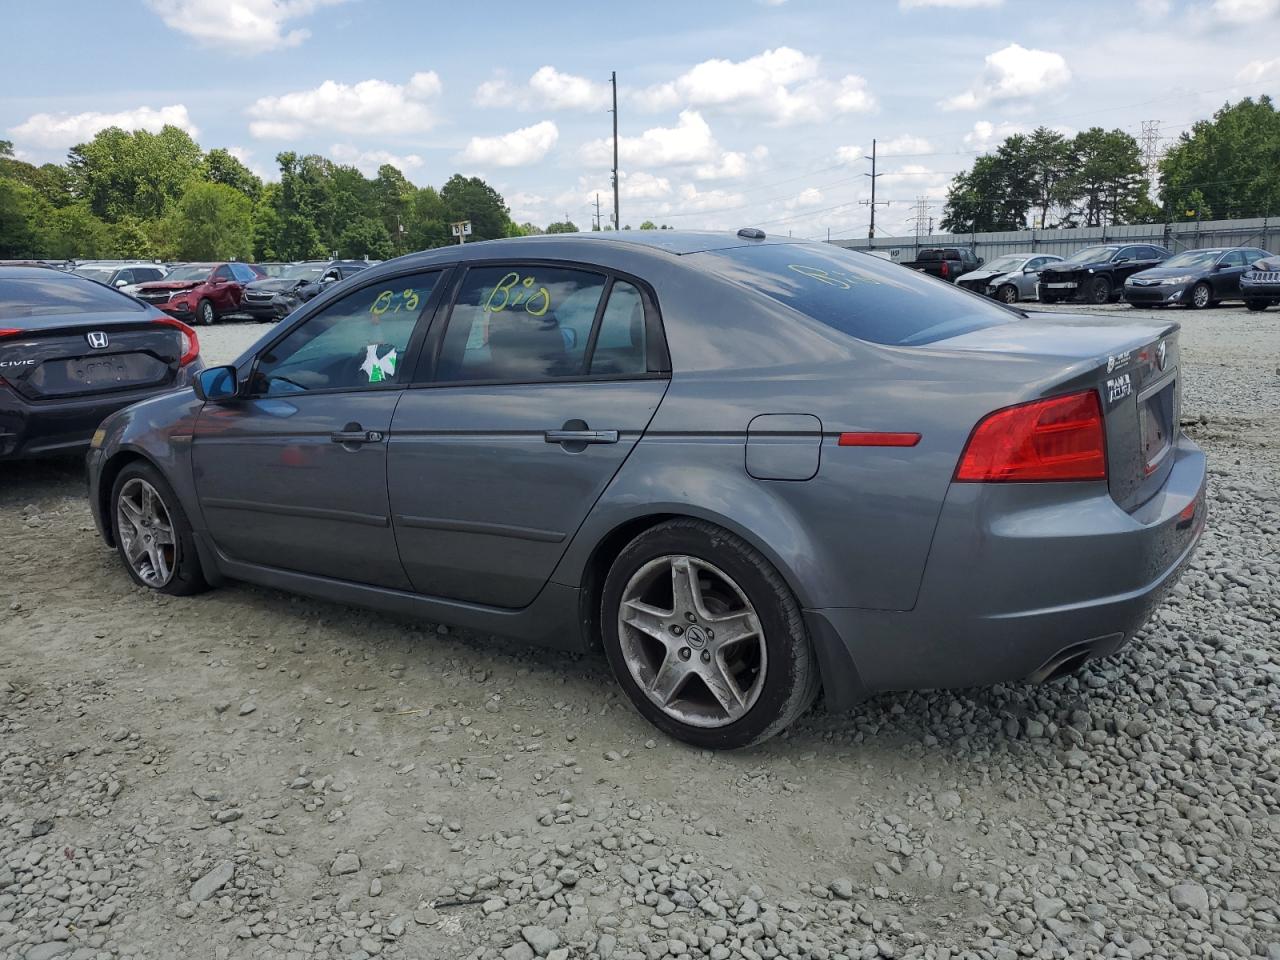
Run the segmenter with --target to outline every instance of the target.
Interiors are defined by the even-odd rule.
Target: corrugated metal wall
[[[1147,242],[1159,244],[1177,252],[1188,249],[1221,246],[1244,246],[1259,247],[1274,252],[1280,251],[1280,218],[1253,219],[1077,228],[967,234],[935,234],[919,238],[913,236],[842,239],[830,241],[844,248],[885,253],[898,260],[913,260],[915,251],[922,247],[957,246],[969,248],[986,260],[1005,254],[1025,252],[1051,253],[1065,256],[1088,245],[1107,242]]]

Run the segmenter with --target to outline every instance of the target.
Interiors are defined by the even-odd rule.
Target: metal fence
[[[921,247],[961,247],[970,249],[985,261],[1004,254],[1027,252],[1049,253],[1065,256],[1088,245],[1103,243],[1155,243],[1173,251],[1220,246],[1247,246],[1280,252],[1280,218],[1251,219],[1128,225],[965,234],[935,234],[915,236],[839,239],[830,242],[841,247],[887,255],[895,260],[912,260]]]

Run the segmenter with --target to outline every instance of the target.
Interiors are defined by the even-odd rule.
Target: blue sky
[[[1138,132],[1142,120],[1159,120],[1168,139],[1231,98],[1265,93],[1280,97],[1280,0],[1056,0],[692,0],[633,3],[527,2],[447,3],[421,0],[66,0],[58,3],[13,3],[6,11],[5,57],[0,62],[0,134],[30,161],[62,160],[68,147],[112,122],[128,127],[175,123],[193,132],[203,147],[225,146],[269,178],[279,151],[319,152],[372,173],[381,161],[395,162],[414,183],[439,185],[454,171],[483,176],[504,194],[517,220],[591,222],[595,194],[610,207],[608,76],[619,72],[623,222],[638,226],[645,218],[686,228],[754,225],[802,236],[865,234],[870,140],[877,137],[881,151],[878,233],[904,232],[921,195],[939,212],[948,179],[1006,133],[1045,124],[1070,132],[1096,124]]]

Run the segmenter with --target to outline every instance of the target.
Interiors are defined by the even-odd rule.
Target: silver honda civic
[[[1139,629],[1190,556],[1205,521],[1205,456],[1179,429],[1179,325],[1022,312],[867,255],[744,229],[735,233],[634,232],[530,237],[456,246],[381,263],[301,307],[230,365],[203,370],[193,386],[133,405],[104,421],[89,456],[90,497],[99,530],[140,586],[187,595],[231,578],[576,651],[601,647],[635,709],[668,734],[707,748],[741,747],[777,734],[822,695],[838,711],[877,691],[1052,679],[1118,649]]]

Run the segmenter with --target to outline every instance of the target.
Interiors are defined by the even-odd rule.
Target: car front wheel
[[[141,586],[174,595],[189,595],[208,589],[194,544],[192,529],[171,487],[151,464],[135,461],[121,470],[113,485],[111,519],[117,549],[132,579]]]
[[[198,324],[208,326],[213,324],[215,319],[215,313],[211,302],[206,299],[202,299],[197,307],[196,316]]]
[[[1095,277],[1088,286],[1088,296],[1089,302],[1095,305],[1102,305],[1108,303],[1111,297],[1111,283],[1104,277]]]
[[[1258,312],[1265,310],[1269,304],[1268,301],[1254,299],[1246,301],[1246,306],[1249,311]]]
[[[607,576],[602,596],[601,619],[604,646],[613,672],[634,706],[653,724],[674,737],[703,748],[730,749],[761,742],[786,728],[812,704],[820,687],[817,666],[796,598],[773,566],[743,539],[711,524],[691,519],[664,522],[640,534],[619,554]]]
[[[1011,284],[1006,284],[999,287],[995,294],[995,298],[1001,302],[1007,304],[1012,304],[1017,302],[1019,298],[1017,288]]]
[[[1212,302],[1212,292],[1208,283],[1200,282],[1195,285],[1190,293],[1189,304],[1193,309],[1204,309],[1210,306]]]

